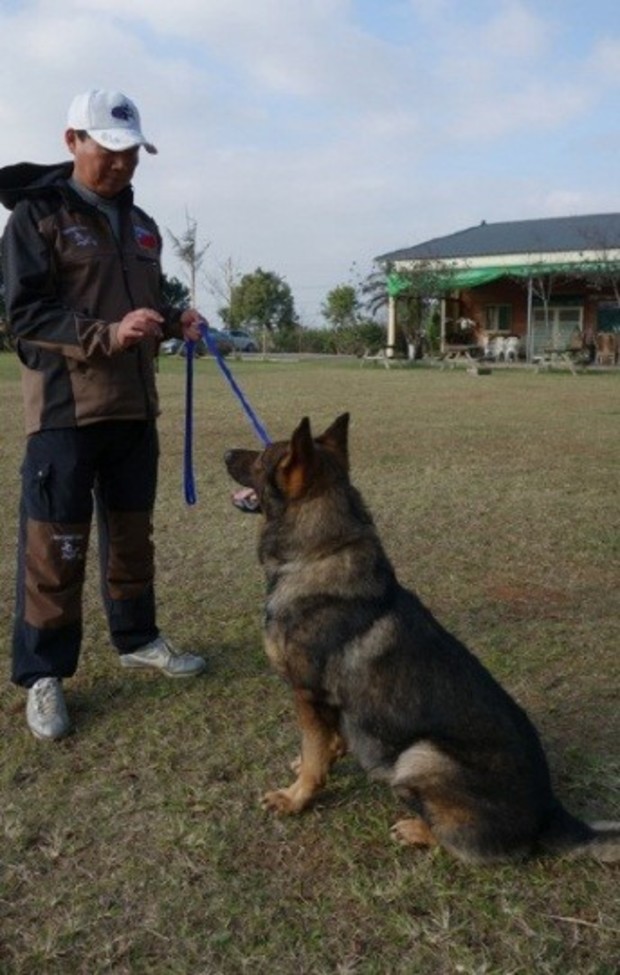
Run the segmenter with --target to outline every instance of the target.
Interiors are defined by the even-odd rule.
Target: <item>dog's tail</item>
[[[571,858],[580,857],[591,857],[601,862],[611,863],[620,861],[620,822],[606,822],[586,823],[573,816],[558,803],[538,838],[538,844],[542,852]]]

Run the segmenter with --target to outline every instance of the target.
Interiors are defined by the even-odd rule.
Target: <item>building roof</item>
[[[620,213],[611,213],[493,223],[482,221],[479,225],[442,237],[435,238],[413,246],[386,253],[376,258],[377,262],[386,263],[431,260],[465,259],[513,254],[535,255],[572,252],[579,254],[594,253],[603,256],[607,250],[620,248]]]

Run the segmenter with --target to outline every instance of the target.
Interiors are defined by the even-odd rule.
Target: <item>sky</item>
[[[290,286],[301,323],[311,328],[325,323],[320,311],[329,291],[342,284],[356,284],[372,271],[375,256],[486,222],[620,211],[620,11],[617,0],[211,0],[0,0],[0,167],[24,160],[53,163],[69,157],[63,139],[68,106],[74,95],[93,87],[121,90],[138,104],[146,137],[160,149],[157,157],[143,154],[134,181],[137,202],[157,220],[164,237],[164,272],[183,278],[167,233],[182,234],[189,218],[196,221],[199,244],[207,245],[196,303],[215,326],[221,299],[212,293],[212,283],[223,284],[227,263],[239,276],[261,268],[281,276]],[[0,231],[9,214],[0,208]]]

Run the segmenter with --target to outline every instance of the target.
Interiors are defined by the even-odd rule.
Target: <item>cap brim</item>
[[[111,129],[105,130],[97,129],[87,130],[89,136],[101,146],[111,151],[120,152],[139,147],[143,147],[149,154],[157,154],[158,150],[154,145],[146,141],[141,132],[127,129]]]

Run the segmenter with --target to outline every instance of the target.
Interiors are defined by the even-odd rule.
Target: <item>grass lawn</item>
[[[187,508],[182,497],[184,363],[166,359],[160,369],[162,466],[156,520],[160,626],[177,642],[207,656],[207,676],[185,683],[121,672],[108,643],[98,595],[95,550],[91,554],[85,597],[85,637],[80,668],[65,690],[76,733],[60,743],[38,743],[25,728],[24,692],[4,681],[0,719],[0,972],[4,975],[448,975],[616,975],[620,953],[619,868],[586,861],[547,860],[483,869],[460,864],[441,851],[417,854],[392,844],[388,828],[403,810],[385,787],[369,783],[349,759],[338,765],[320,801],[298,818],[278,820],[258,806],[262,790],[287,783],[297,742],[288,690],[269,673],[261,641],[262,578],[255,557],[256,520],[233,511],[222,456],[227,447],[258,444],[250,426],[212,360],[196,363],[195,456],[198,504]],[[350,410],[352,473],[372,511],[402,582],[415,587],[437,616],[471,646],[529,712],[547,744],[558,793],[572,811],[587,818],[620,819],[618,598],[620,373],[540,374],[518,369],[474,377],[461,370],[361,368],[354,362],[231,362],[231,368],[274,440],[287,434],[306,413],[318,432],[341,411]],[[21,401],[15,357],[0,355],[0,404],[2,413],[0,642],[8,661],[22,434]]]

